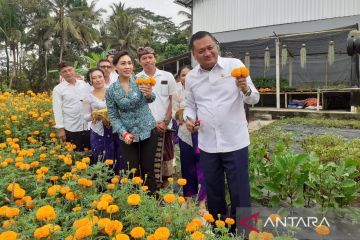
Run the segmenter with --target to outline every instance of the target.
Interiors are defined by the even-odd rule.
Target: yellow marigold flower
[[[40,131],[36,130],[37,131],[33,131],[34,136],[35,135],[39,135],[40,133]]]
[[[25,208],[32,209],[33,209],[35,205],[33,201],[32,200],[27,202],[26,202],[25,206],[27,207]]]
[[[44,153],[43,153],[39,155],[39,157],[41,161],[46,159],[47,155]]]
[[[100,210],[106,210],[109,204],[108,202],[104,201],[99,201],[97,204],[97,209]]]
[[[20,211],[18,208],[8,208],[5,213],[5,216],[8,218],[12,218],[18,215],[19,215]]]
[[[177,180],[177,183],[181,186],[185,186],[187,184],[187,180],[183,178],[181,178]]]
[[[107,188],[108,190],[112,190],[115,189],[115,184],[109,183],[111,184],[107,184]]]
[[[115,213],[119,211],[119,207],[116,205],[109,205],[106,210],[107,212],[111,214]]]
[[[157,240],[168,240],[168,237],[169,239],[171,232],[170,234],[170,230],[166,227],[159,227],[159,229],[158,227],[154,233],[154,238]]]
[[[87,212],[88,215],[92,215],[97,211],[93,209],[89,210]]]
[[[185,198],[181,196],[179,196],[178,199],[178,203],[181,204],[185,203]]]
[[[130,240],[129,236],[125,234],[121,233],[119,234],[118,234],[111,240]]]
[[[194,240],[203,240],[205,239],[205,235],[203,233],[199,231],[195,231],[191,236],[191,239]]]
[[[79,212],[82,208],[83,207],[78,207],[80,206],[72,208],[72,211],[75,212]]]
[[[37,161],[33,161],[35,162],[31,162],[30,167],[31,165],[31,169],[32,168],[38,167],[40,163]]]
[[[107,166],[112,165],[113,165],[114,161],[112,159],[108,159],[106,160],[105,161],[105,165],[109,165]]]
[[[316,233],[322,236],[325,236],[330,234],[330,229],[326,226],[324,225],[320,225],[315,228]]]
[[[99,219],[99,220],[97,224],[100,229],[102,229],[106,227],[106,225],[110,223],[112,221],[108,218],[103,218]]]
[[[93,183],[92,181],[85,178],[79,178],[81,179],[77,179],[79,180],[77,181],[80,186],[86,187],[90,187],[94,184]]]
[[[143,183],[143,180],[139,177],[133,177],[131,181],[135,184],[139,185]]]
[[[88,164],[90,163],[90,158],[89,157],[85,157],[83,158],[82,158],[81,162]]]
[[[190,233],[195,232],[198,228],[198,226],[193,222],[189,222],[186,226],[186,227],[185,231]]]
[[[82,226],[77,229],[75,233],[75,238],[78,239],[83,239],[92,235],[92,226],[90,225],[84,225],[86,226]]]
[[[141,227],[135,227],[131,230],[130,234],[133,238],[138,239],[143,238],[145,235],[145,229]]]
[[[174,182],[174,178],[170,177],[166,180],[170,183],[173,183]]]
[[[231,218],[226,218],[225,221],[226,224],[231,225],[235,224],[235,220]]]
[[[50,179],[52,181],[56,181],[60,178],[57,176],[51,176]]]
[[[39,208],[36,213],[36,218],[40,221],[48,221],[55,220],[56,218],[56,214],[55,210],[52,206],[48,205],[46,205],[44,206]]]
[[[39,122],[42,122],[43,121],[43,117],[41,117],[37,118],[38,123]]]
[[[36,239],[46,238],[50,236],[50,230],[48,226],[42,226],[44,227],[37,228],[34,233],[35,234],[33,234]]]
[[[65,199],[69,201],[73,201],[76,200],[76,194],[73,192],[68,192],[67,194],[66,192]]]
[[[92,225],[92,223],[90,219],[86,217],[84,218],[82,218],[77,220],[73,223],[73,227],[76,228],[76,229],[86,225]]]
[[[4,161],[0,163],[0,166],[3,167],[3,168],[8,166],[8,163]]]
[[[140,188],[144,191],[147,191],[148,190],[148,186],[143,186]]]
[[[193,218],[191,222],[198,227],[204,226],[203,225],[203,224],[201,220],[197,218],[194,218],[194,220]]]
[[[116,233],[121,233],[121,232],[123,228],[123,226],[121,222],[117,220],[112,220],[114,221],[110,221],[105,227],[105,233],[109,235],[110,236],[111,236]]]
[[[135,206],[139,205],[141,202],[141,198],[139,194],[133,194],[129,195],[127,199],[127,203],[130,205]]]
[[[16,232],[12,231],[7,231],[0,234],[0,240],[16,240],[18,236]]]
[[[137,169],[136,168],[132,168],[130,171],[134,174],[136,173]]]
[[[113,197],[109,194],[104,194],[100,197],[100,201],[105,201],[109,203],[109,204],[113,202]]]
[[[51,132],[49,136],[52,138],[55,138],[56,137],[56,133],[52,132],[52,134]]]
[[[17,121],[17,116],[14,115],[10,117],[11,121]]]
[[[3,222],[2,227],[2,228],[7,229],[16,224],[16,222],[12,219],[8,220],[7,220]]]
[[[204,219],[209,222],[212,223],[215,221],[213,217],[210,213],[205,213],[203,216]]]
[[[52,196],[58,195],[56,194],[60,191],[61,187],[60,185],[52,185],[54,186],[49,187],[47,191],[47,195]]]
[[[176,200],[176,196],[173,194],[166,194],[163,198],[166,203],[171,203]]]
[[[6,130],[3,132],[7,135],[10,135],[11,133],[11,131],[10,130]]]
[[[221,220],[216,220],[215,223],[216,226],[219,227],[225,227],[225,222]]]
[[[46,173],[50,170],[49,169],[48,167],[41,167],[40,170],[41,171],[44,173]]]

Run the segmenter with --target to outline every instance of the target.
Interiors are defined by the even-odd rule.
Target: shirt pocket
[[[160,83],[160,94],[164,96],[168,96],[169,94],[169,85],[167,80],[161,80]]]

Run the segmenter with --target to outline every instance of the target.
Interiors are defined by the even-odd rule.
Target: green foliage
[[[257,88],[276,88],[276,79],[272,78],[265,78],[260,77],[252,79],[252,80],[254,84]],[[281,88],[285,88],[289,86],[288,83],[288,81],[284,79],[280,79],[280,86]]]

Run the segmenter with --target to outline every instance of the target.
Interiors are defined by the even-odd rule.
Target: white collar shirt
[[[178,89],[176,81],[171,73],[163,70],[156,69],[156,71],[153,77],[155,78],[156,82],[155,86],[153,87],[153,91],[156,96],[155,101],[149,104],[150,109],[154,118],[156,122],[164,120],[170,103],[170,96],[175,95]],[[137,77],[147,78],[149,76],[143,71],[139,73],[138,72]],[[168,128],[172,128],[172,122],[170,121]]]
[[[88,123],[84,119],[85,110],[83,106],[83,101],[87,97],[91,90],[91,86],[82,80],[76,80],[76,84],[70,84],[66,81],[59,83],[53,90],[52,98],[53,102],[52,102],[55,121],[55,128],[63,128],[71,132],[77,132],[81,131],[88,130]]]
[[[199,64],[187,74],[185,82],[185,111],[184,116],[194,119],[198,118],[200,121],[199,136],[199,148],[204,151],[210,153],[230,152],[244,148],[250,144],[249,135],[244,107],[244,103],[251,104],[256,104],[259,100],[260,95],[252,82],[250,75],[247,79],[247,83],[252,92],[249,96],[245,96],[235,84],[235,79],[230,74],[233,68],[239,67],[244,65],[240,60],[232,58],[225,58],[219,57],[217,62],[213,68],[209,71],[202,69]]]

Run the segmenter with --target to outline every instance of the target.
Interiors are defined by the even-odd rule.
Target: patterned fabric
[[[120,139],[123,140],[122,133],[126,131],[136,136],[134,142],[146,139],[150,137],[151,131],[156,125],[155,121],[151,113],[148,103],[155,101],[155,94],[153,93],[151,99],[146,99],[140,91],[138,87],[135,83],[135,77],[133,76],[130,81],[129,91],[126,93],[119,81],[113,83],[106,91],[106,103],[108,108],[108,112],[113,129],[114,132],[119,133]]]

